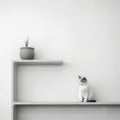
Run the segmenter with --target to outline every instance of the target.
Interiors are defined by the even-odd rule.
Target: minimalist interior
[[[57,120],[73,120],[71,119],[94,120],[98,119],[105,120],[120,120],[120,93],[119,95],[120,87],[120,0],[0,0],[0,120]],[[83,93],[79,89],[80,84],[78,82],[78,75],[87,78],[86,88],[88,97],[88,85],[94,90],[96,102],[82,102],[79,100],[78,93]],[[85,97],[81,97],[85,100]]]

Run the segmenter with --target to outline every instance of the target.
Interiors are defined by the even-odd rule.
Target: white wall
[[[11,100],[11,59],[15,59],[19,58],[19,48],[23,45],[24,39],[25,41],[27,35],[29,35],[31,42],[31,46],[35,47],[36,51],[36,58],[39,59],[62,58],[66,63],[68,71],[70,80],[77,80],[77,74],[83,75],[87,77],[90,83],[96,91],[97,95],[97,99],[100,101],[120,101],[120,97],[119,93],[120,89],[119,84],[120,86],[120,53],[119,55],[120,47],[120,33],[120,0],[32,0],[0,0],[0,64],[1,68],[0,81],[0,120],[10,120]],[[67,87],[67,85],[70,82],[65,82]],[[74,83],[77,84],[77,82]]]

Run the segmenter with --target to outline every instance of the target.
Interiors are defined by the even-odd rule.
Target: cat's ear
[[[79,74],[78,77],[80,80],[82,78]]]
[[[83,80],[87,81],[87,78],[85,77],[83,77]]]

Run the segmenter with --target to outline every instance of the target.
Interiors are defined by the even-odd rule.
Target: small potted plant
[[[25,47],[21,47],[20,50],[20,55],[21,59],[25,60],[34,59],[34,48],[32,47],[28,47],[29,43],[29,38],[27,38],[25,42]]]

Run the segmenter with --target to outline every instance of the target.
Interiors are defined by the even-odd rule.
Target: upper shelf
[[[54,60],[12,60],[13,63],[19,65],[62,65],[63,63],[63,61],[61,60],[58,59]]]
[[[51,105],[56,106],[62,105],[73,106],[75,105],[80,106],[120,106],[120,102],[89,102],[85,103],[79,102],[13,102],[13,105],[39,105],[44,106],[42,105],[47,106],[48,105],[49,106],[53,106]]]

